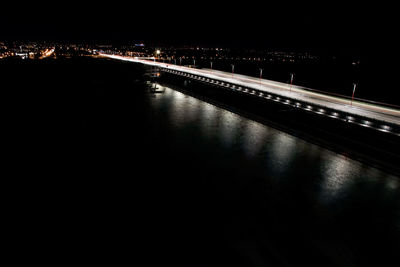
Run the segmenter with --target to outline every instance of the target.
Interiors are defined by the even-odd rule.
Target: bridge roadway
[[[334,118],[340,119],[366,127],[374,128],[381,131],[391,133],[400,136],[400,107],[388,105],[380,105],[380,103],[355,99],[351,103],[351,99],[343,96],[324,93],[320,91],[289,84],[237,74],[208,69],[199,69],[152,61],[153,60],[114,55],[106,54],[100,54],[100,56],[114,59],[138,63],[158,67],[163,71],[200,80],[213,84],[256,95],[275,101],[305,109],[305,110]]]

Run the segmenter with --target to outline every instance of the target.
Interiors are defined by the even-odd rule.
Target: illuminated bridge
[[[400,107],[366,100],[348,98],[340,95],[330,94],[316,90],[294,85],[287,84],[279,82],[209,69],[199,69],[165,63],[157,62],[148,59],[127,57],[123,56],[106,54],[99,54],[102,56],[114,59],[144,64],[150,66],[157,67],[161,71],[223,88],[238,92],[236,93],[246,94],[287,105],[323,116],[327,116],[333,118],[395,135],[400,136]]]

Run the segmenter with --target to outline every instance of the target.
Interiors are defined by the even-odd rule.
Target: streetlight
[[[292,87],[293,82],[293,78],[294,74],[292,72],[291,74],[290,87],[290,92]]]
[[[353,90],[351,102],[351,107],[352,105],[352,104],[354,97],[355,92],[357,84],[355,82],[353,85]]]
[[[154,63],[156,61],[156,57],[157,59],[161,53],[161,52],[158,48],[155,52],[156,56],[154,59]]]
[[[159,57],[161,53],[161,52],[158,48],[156,51],[156,55],[159,59]]]

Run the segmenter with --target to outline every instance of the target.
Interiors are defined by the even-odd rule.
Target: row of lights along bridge
[[[294,73],[290,73],[290,84],[289,91],[292,91],[292,87],[294,78]],[[355,92],[357,85],[356,83],[353,83],[353,89],[351,101],[351,106],[354,99]],[[173,60],[175,65],[177,65],[177,63],[176,58],[172,58],[170,57],[167,59],[169,63],[172,63],[172,59]],[[160,50],[156,50],[155,54],[156,54],[157,57],[153,57],[155,62],[158,57],[159,60],[159,54],[160,56],[161,52]],[[260,81],[260,85],[261,87],[262,75],[263,69],[261,68],[259,68],[260,73],[259,74]],[[196,61],[194,57],[193,59],[193,65],[189,65],[189,67],[193,67],[196,68]],[[232,78],[233,78],[234,70],[235,66],[236,65],[232,64],[231,65]],[[213,69],[213,63],[214,62],[210,61],[210,66],[211,72]],[[179,57],[179,65],[182,66],[182,57]],[[165,59],[163,58],[162,57],[162,62],[165,63]]]

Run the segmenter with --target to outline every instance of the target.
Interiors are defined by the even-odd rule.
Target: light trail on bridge
[[[389,105],[381,105],[377,102],[373,103],[372,101],[367,102],[359,99],[354,99],[352,103],[350,98],[342,96],[330,94],[325,94],[320,91],[299,86],[287,84],[275,81],[247,76],[239,74],[229,73],[212,69],[199,69],[165,63],[158,62],[150,60],[116,55],[104,54],[100,54],[100,56],[118,60],[133,62],[186,73],[193,75],[197,75],[202,77],[252,89],[262,92],[266,94],[270,93],[291,99],[294,101],[300,101],[317,105],[341,112],[392,124],[400,126],[400,107]],[[378,129],[385,132],[390,132],[390,127],[385,125]],[[360,125],[369,127],[370,121],[365,121]],[[326,111],[320,108],[317,113],[323,113]],[[336,117],[335,113],[331,113],[329,117]],[[348,115],[348,120],[351,121],[352,117]],[[304,109],[312,109],[311,105],[310,107]]]

